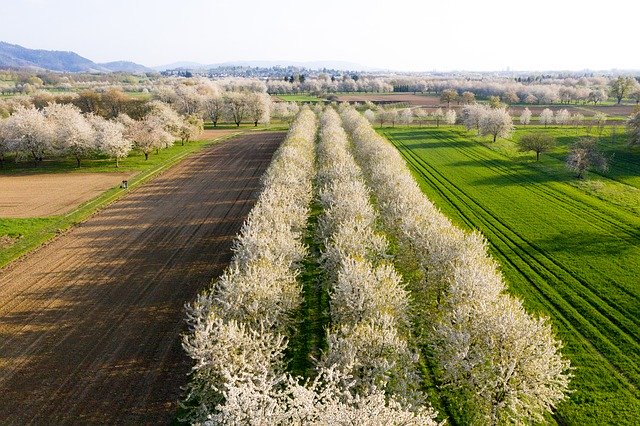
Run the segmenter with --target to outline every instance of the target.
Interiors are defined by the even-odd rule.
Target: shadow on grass
[[[568,174],[550,173],[540,170],[536,167],[536,163],[532,163],[523,161],[516,161],[505,158],[503,159],[474,159],[454,162],[449,165],[453,167],[471,168],[470,167],[487,169],[486,176],[469,183],[481,186],[500,186],[519,185],[542,184],[550,182],[566,182],[572,180]]]
[[[572,232],[567,232],[553,236],[536,240],[535,243],[537,246],[544,247],[546,251],[555,253],[560,252],[578,255],[607,256],[612,256],[621,255],[629,251],[640,247],[640,239],[625,235],[604,234],[582,231],[576,231]]]

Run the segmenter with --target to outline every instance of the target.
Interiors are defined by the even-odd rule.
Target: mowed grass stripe
[[[554,188],[531,181],[524,175],[519,183],[512,175],[507,177],[517,184],[527,183],[521,187],[526,190],[538,194],[541,198],[552,199],[556,206],[570,214],[578,216],[588,216],[594,221],[588,220],[589,225],[609,234],[612,227],[625,235],[630,244],[640,239],[640,232],[635,232],[635,229],[620,222],[611,220],[609,215],[589,209],[585,211],[583,203],[580,207],[579,202]],[[626,318],[634,323],[633,328],[627,328],[629,333],[635,334],[636,338],[640,337],[638,326],[640,326],[640,319],[635,316],[637,305],[629,307],[621,305],[619,300],[615,300],[601,293],[598,297],[614,308],[625,314]],[[547,257],[547,259],[572,276],[591,291],[598,292],[599,289],[595,288],[588,282],[558,262],[554,261],[552,255],[543,248],[533,242],[527,241],[526,243]],[[498,174],[504,174],[511,172],[504,167],[495,165],[494,161],[473,154],[471,149],[461,148],[460,152],[469,157],[474,158]],[[617,282],[613,282],[612,284],[622,292],[623,301],[632,301],[636,295],[628,288]],[[601,222],[611,225],[609,228],[605,226]]]
[[[567,271],[555,263],[544,254],[539,252],[524,239],[501,222],[499,218],[464,194],[462,190],[409,150],[403,152],[408,160],[423,177],[434,181],[446,188],[451,195],[447,199],[459,205],[464,205],[471,216],[476,217],[475,221],[461,209],[458,209],[462,215],[466,216],[469,222],[476,223],[480,221],[496,239],[489,238],[505,259],[512,259],[511,254],[517,256],[534,272],[545,281],[551,281],[564,291],[553,290],[548,286],[536,286],[540,291],[542,287],[549,287],[548,291],[543,291],[544,297],[560,310],[561,314],[576,319],[581,326],[578,331],[590,341],[603,342],[595,345],[598,351],[605,356],[608,362],[612,359],[621,360],[620,364],[610,363],[621,375],[631,374],[630,381],[624,380],[633,390],[638,379],[637,365],[624,353],[638,353],[639,348],[636,342],[627,334],[635,327],[629,324],[616,327],[622,318],[614,312],[610,312],[598,302],[598,297],[587,289],[578,293],[574,287],[580,287],[581,282]],[[580,306],[583,312],[588,313],[590,318],[598,318],[601,330],[591,330],[590,322],[576,310],[570,307]],[[567,303],[561,304],[553,302],[559,295]],[[626,347],[619,348],[621,340]],[[504,245],[509,252],[505,254]],[[618,346],[612,342],[619,342]],[[571,281],[571,286],[566,285]],[[400,142],[400,146],[406,146]],[[599,318],[599,314],[605,317]]]
[[[627,332],[638,337],[638,328],[637,326],[640,322],[634,315],[634,306],[630,307],[622,306],[617,302],[602,294],[594,297],[601,299],[615,309],[625,314],[626,319],[633,324],[625,326],[621,326],[626,328]],[[523,243],[528,245],[540,253],[550,262],[571,276],[591,292],[598,292],[599,289],[595,289],[586,281],[581,277],[554,260],[547,251],[535,244],[522,238]],[[496,221],[502,224],[501,219],[488,210],[469,198],[474,205],[493,216],[493,220],[489,221],[489,223]],[[624,287],[619,287],[626,297],[625,301],[633,300],[628,297],[635,297],[636,296]],[[412,153],[407,153],[413,155],[414,160],[424,167],[430,167],[427,163],[418,156]],[[527,185],[522,188],[529,191],[537,192],[541,185]],[[466,196],[463,191],[449,180],[447,180],[448,185],[452,185],[464,195]],[[446,179],[443,175],[437,172],[436,168],[431,168],[431,171],[439,175],[441,179]],[[538,193],[543,197],[552,193],[545,191]],[[617,319],[607,314],[603,313],[613,321],[618,323]],[[549,195],[554,197],[558,201],[563,201],[557,195]],[[592,225],[606,231],[604,227],[594,224]],[[497,169],[493,169],[498,173],[503,173],[503,170]],[[468,155],[465,149],[461,149],[463,154]],[[507,231],[512,232],[514,231],[505,226]],[[575,211],[567,210],[570,213],[579,213]],[[403,143],[399,139],[397,143]],[[472,207],[472,211],[476,210]],[[492,163],[488,160],[487,163]],[[447,186],[447,184],[442,185]]]
[[[507,168],[505,158],[486,148],[463,140],[454,132],[433,135],[427,130],[418,133],[398,129],[385,132],[398,147],[414,171],[423,188],[446,213],[453,216],[468,227],[481,229],[489,240],[514,290],[524,296],[526,305],[542,311],[553,318],[560,332],[560,338],[568,344],[565,351],[577,368],[574,386],[578,390],[569,403],[563,405],[560,415],[565,419],[617,419],[624,423],[629,414],[640,410],[637,397],[638,371],[637,319],[633,312],[637,312],[637,297],[633,292],[632,281],[622,282],[617,290],[613,282],[604,289],[602,283],[593,284],[588,278],[576,273],[576,265],[566,263],[553,258],[553,252],[530,240],[511,224],[499,219],[501,211],[476,200],[469,188],[474,181],[467,176],[462,182],[449,176],[460,169],[444,171],[444,166],[453,161],[471,159],[494,175],[507,175],[508,181],[519,188],[519,194],[524,190],[531,192],[529,196],[550,204],[557,214],[576,216],[582,197],[574,200],[565,195],[570,202],[568,208],[564,203],[562,190],[551,186],[561,185],[535,176],[539,171],[529,169],[523,165]],[[578,218],[602,232],[613,230],[615,235],[623,234],[627,239],[626,243],[637,247],[637,240],[633,241],[633,227],[617,219],[603,218],[604,214],[599,210],[594,214]],[[517,171],[524,170],[524,177],[519,181]],[[611,297],[611,289],[619,291],[617,297]],[[426,151],[431,144],[440,146]],[[414,134],[406,137],[405,132]]]
[[[621,227],[620,222],[610,220],[610,212],[600,215],[589,215],[596,206],[582,204],[581,209],[574,199],[576,192],[565,194],[556,189],[541,191],[541,187],[545,186],[528,178],[526,174],[522,172],[522,178],[518,182],[514,176],[518,176],[503,167],[499,168],[484,167],[485,164],[490,164],[488,158],[486,163],[482,163],[483,169],[493,169],[496,175],[508,175],[508,180],[520,186],[520,189],[529,192],[537,192],[543,198],[548,195],[554,198],[557,203],[552,203],[555,210],[563,210],[572,215],[586,228],[593,228],[609,235],[614,240],[624,240],[625,245],[632,245],[639,246],[640,236],[637,232],[629,232],[634,226]],[[637,296],[637,275],[623,272],[627,265],[620,265],[624,276],[624,280],[616,280],[607,284],[609,292],[613,284],[622,294],[617,295],[609,294],[606,298],[619,306],[632,302],[632,306],[626,306],[623,310],[627,313],[633,313],[638,311]],[[588,282],[575,267],[571,274],[579,278],[582,283]],[[471,150],[457,145],[458,152],[468,156]],[[528,241],[538,250],[550,256],[548,252],[538,244]],[[639,223],[635,229],[640,229],[640,223],[633,216],[627,215],[628,221]],[[634,322],[638,323],[634,315],[630,315]],[[594,291],[599,292],[600,288],[590,288]],[[606,223],[611,223],[612,227],[605,227]],[[569,207],[575,205],[575,210]],[[600,200],[592,200],[596,203]],[[621,233],[627,234],[622,237]],[[619,229],[620,232],[613,233]],[[555,183],[547,183],[550,185]]]

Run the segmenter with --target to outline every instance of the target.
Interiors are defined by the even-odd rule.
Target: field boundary
[[[20,239],[7,249],[5,254],[0,253],[0,272],[5,270],[21,260],[26,256],[40,249],[75,227],[109,205],[158,176],[185,158],[202,150],[235,137],[246,132],[239,131],[209,141],[198,148],[179,153],[147,171],[135,175],[129,180],[128,189],[117,187],[110,188],[101,194],[81,204],[66,214],[51,217],[59,218],[34,235]]]

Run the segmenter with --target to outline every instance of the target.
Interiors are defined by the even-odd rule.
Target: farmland
[[[0,400],[3,423],[12,424],[38,423],[169,423],[175,416],[178,398],[190,367],[179,345],[180,334],[183,329],[183,305],[227,265],[231,254],[231,242],[255,201],[260,178],[282,138],[282,132],[250,134],[202,149],[153,180],[137,188],[37,251],[3,269],[0,278],[0,387],[3,396]]]
[[[262,192],[234,245],[234,257],[226,271],[187,306],[188,331],[182,345],[195,363],[179,419],[195,424],[210,418],[215,424],[238,420],[285,424],[303,416],[307,421],[327,424],[368,420],[377,423],[399,422],[414,425],[433,425],[436,417],[462,423],[543,420],[565,396],[569,381],[568,366],[549,323],[529,315],[515,297],[507,293],[479,235],[463,233],[435,209],[416,185],[399,153],[378,136],[363,116],[346,105],[338,111],[303,108],[266,173]],[[433,378],[446,381],[451,391],[437,390]]]
[[[631,424],[640,412],[638,400],[640,348],[638,331],[640,256],[640,222],[637,209],[640,202],[637,177],[640,170],[639,153],[630,151],[620,137],[615,141],[608,135],[600,144],[610,154],[615,153],[611,172],[587,182],[578,182],[563,166],[568,145],[584,130],[546,129],[558,138],[558,147],[538,163],[528,154],[517,153],[510,140],[491,144],[487,138],[478,138],[458,127],[429,128],[405,127],[380,130],[401,152],[427,196],[456,223],[468,229],[479,229],[489,241],[492,253],[500,263],[511,292],[521,297],[529,310],[549,316],[565,346],[563,352],[575,366],[571,398],[559,406],[556,421],[565,424]],[[532,129],[519,128],[515,137]]]
[[[150,75],[119,87],[100,76],[63,84],[74,92],[34,91],[26,74],[15,80],[12,98],[0,100],[0,267],[0,334],[0,385],[7,398],[8,422],[159,422],[373,424],[431,425],[444,420],[453,425],[628,422],[638,412],[638,301],[640,185],[637,147],[629,148],[623,127],[636,96],[630,78],[535,76],[530,80],[502,78],[467,79],[420,76],[296,75],[267,80],[189,75],[185,72],[174,77]],[[594,151],[583,155],[611,163],[608,171],[568,171],[564,160],[576,139],[586,136],[599,138]],[[536,131],[553,136],[558,142],[540,156],[515,149],[522,136]],[[630,84],[622,103],[614,88],[620,81]],[[534,114],[517,117],[525,106]],[[239,131],[245,136],[222,143]],[[116,185],[128,178],[128,190]],[[146,94],[133,100],[129,92]]]
[[[0,181],[6,185],[3,190],[12,196],[4,199],[5,204],[13,198],[16,203],[11,209],[22,212],[14,218],[7,210],[0,217],[0,235],[6,238],[5,243],[0,246],[0,267],[35,248],[44,242],[86,218],[102,206],[114,201],[126,192],[118,187],[122,176],[129,176],[129,188],[134,188],[191,154],[211,144],[215,141],[238,133],[235,129],[207,130],[201,140],[192,142],[184,146],[177,144],[152,156],[146,162],[142,153],[135,151],[121,162],[120,166],[117,170],[109,158],[99,158],[86,161],[81,168],[77,168],[72,160],[64,158],[47,161],[38,167],[22,163],[8,163],[2,170]],[[16,194],[12,177],[25,182],[43,181],[47,189],[42,198],[26,197],[24,193]],[[102,192],[89,191],[82,184],[83,174],[93,181],[94,175],[103,176],[102,180],[111,184],[102,187]],[[29,205],[38,205],[41,217],[28,217]],[[50,185],[57,180],[76,183],[74,187]],[[62,206],[65,214],[57,214],[52,210],[53,206]],[[35,187],[36,193],[30,195],[43,194]],[[48,207],[42,208],[49,202]]]

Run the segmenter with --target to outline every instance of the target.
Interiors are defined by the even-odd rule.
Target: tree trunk
[[[539,160],[539,156],[540,152],[538,151],[536,151],[536,162],[540,161]]]
[[[116,156],[116,168],[119,168],[119,157]]]
[[[76,156],[77,164],[78,169],[80,166],[80,157],[78,156]]]
[[[496,142],[497,134],[494,134],[493,137],[493,142],[495,143]]]
[[[144,153],[145,159],[146,162],[148,159],[148,152],[146,152]]]
[[[258,121],[254,121],[254,127],[257,127]]]

